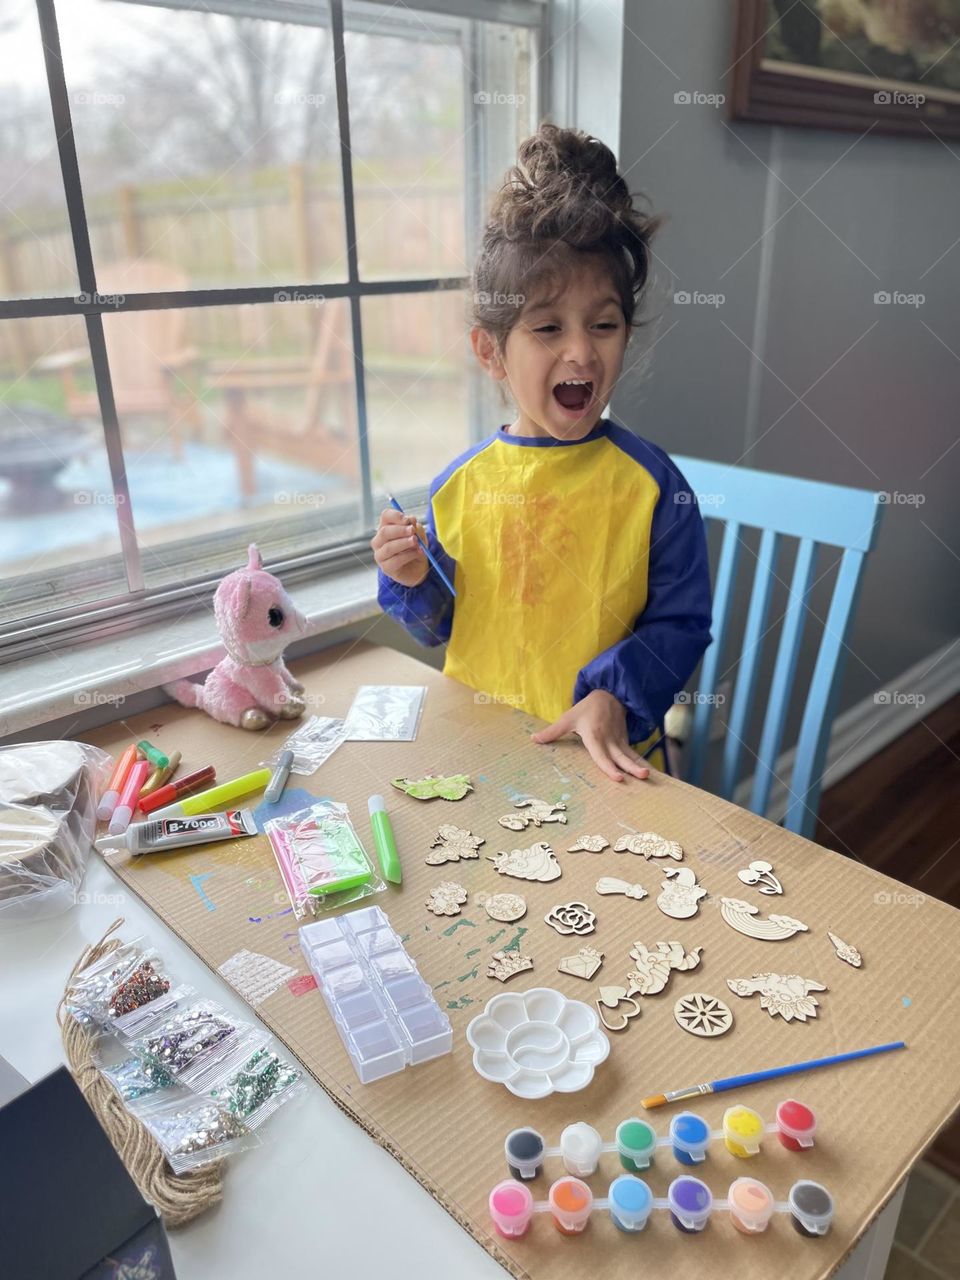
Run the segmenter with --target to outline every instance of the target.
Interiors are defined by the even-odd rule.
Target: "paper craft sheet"
[[[603,779],[575,739],[538,748],[528,736],[539,724],[517,710],[475,702],[473,692],[409,657],[368,645],[350,643],[293,664],[308,693],[323,694],[328,715],[344,716],[359,684],[425,684],[430,689],[415,742],[346,742],[314,776],[291,777],[287,790],[344,801],[369,851],[368,795],[386,795],[404,871],[404,883],[370,900],[384,908],[454,1025],[454,1053],[366,1086],[359,1083],[300,953],[295,922],[266,837],[113,861],[117,875],[217,973],[245,972],[262,956],[271,973],[295,975],[260,990],[256,1015],[286,1044],[335,1102],[384,1147],[514,1276],[536,1280],[620,1279],[644,1273],[701,1280],[707,1255],[711,1276],[821,1280],[837,1267],[960,1102],[960,912],[663,774],[622,786]],[[800,1177],[820,1181],[834,1192],[837,1218],[826,1239],[803,1240],[781,1214],[763,1236],[746,1240],[718,1213],[702,1238],[682,1236],[659,1211],[639,1238],[619,1234],[605,1213],[596,1213],[582,1238],[565,1239],[539,1214],[525,1239],[509,1243],[493,1233],[485,1206],[491,1187],[506,1175],[502,1143],[509,1130],[529,1123],[555,1145],[565,1124],[584,1119],[611,1140],[618,1121],[638,1113],[640,1097],[697,1082],[903,1038],[910,1047],[899,1053],[700,1100],[693,1107],[717,1129],[726,1105],[742,1101],[771,1121],[777,1102],[793,1096],[813,1107],[820,1123],[813,1151],[791,1154],[768,1134],[760,1156],[743,1162],[713,1142],[707,1162],[695,1170],[721,1198],[735,1177],[749,1173],[769,1185],[779,1200]],[[704,949],[697,969],[673,973],[663,995],[641,998],[642,1014],[613,1040],[611,1054],[584,1091],[527,1103],[475,1074],[463,1030],[493,995],[544,985],[592,1002],[601,983],[624,984],[635,941],[652,948],[661,939]],[[224,780],[252,768],[292,729],[288,721],[260,735],[218,724],[196,711],[170,705],[93,732],[86,739],[112,752],[141,737],[183,753],[184,770],[213,762]],[[432,867],[424,862],[441,823],[454,823],[486,838],[483,855],[543,839],[556,851],[563,877],[548,883],[501,878],[487,857]],[[825,983],[816,1020],[789,1023],[730,993],[725,979],[774,969]],[[744,937],[720,919],[720,896],[742,897],[804,920],[810,931],[777,943]],[[734,1011],[734,1029],[716,1040],[691,1037],[673,1021],[674,1001],[694,991],[720,996]],[[630,830],[657,832],[684,847],[683,864],[612,851],[566,853],[583,832],[603,833],[611,843]],[[656,908],[665,862],[693,867],[708,894],[694,919],[671,919]],[[460,802],[415,800],[390,787],[391,777],[468,772],[476,789]],[[522,794],[566,804],[568,820],[518,835],[497,825]],[[574,945],[542,923],[552,906],[582,900],[597,914],[597,931]],[[510,925],[492,922],[473,895],[517,889],[528,902],[527,917]],[[782,898],[757,897],[737,880],[737,871],[758,857],[772,863],[786,888]],[[504,986],[486,976],[490,957],[519,940],[536,965]],[[432,887],[453,877],[471,894],[458,917],[435,917],[423,908]],[[604,965],[590,982],[557,971],[558,961],[585,942],[605,952]],[[656,1196],[684,1169],[662,1150],[646,1178]],[[604,874],[644,885],[647,898],[598,895],[594,884]],[[827,930],[856,945],[865,959],[859,971],[837,959]],[[620,1170],[615,1156],[605,1154],[590,1184],[599,1197]],[[557,1160],[532,1186],[538,1199],[564,1170]],[[677,1108],[663,1108],[648,1115],[660,1135]]]

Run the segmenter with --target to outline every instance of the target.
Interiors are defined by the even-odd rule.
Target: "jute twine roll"
[[[91,1031],[69,1013],[65,1005],[78,971],[115,951],[121,940],[109,937],[123,924],[122,916],[114,922],[98,942],[87,947],[73,968],[56,1013],[69,1066],[75,1080],[144,1198],[156,1207],[167,1228],[182,1226],[221,1200],[224,1162],[220,1161],[181,1175],[174,1174],[155,1139],[146,1128],[125,1109],[118,1093],[97,1067],[94,1050],[95,1038]]]

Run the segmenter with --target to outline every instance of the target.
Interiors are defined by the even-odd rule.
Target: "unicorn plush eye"
[[[271,606],[268,612],[268,620],[271,627],[278,628],[284,623],[284,614],[282,609],[278,606]]]

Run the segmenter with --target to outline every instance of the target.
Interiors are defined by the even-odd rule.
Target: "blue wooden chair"
[[[686,780],[700,786],[706,765],[717,682],[729,621],[745,527],[762,530],[743,638],[743,649],[729,709],[723,748],[719,794],[731,800],[738,778],[745,735],[756,690],[757,675],[778,559],[785,537],[799,540],[754,769],[749,808],[760,815],[766,815],[785,721],[790,703],[819,545],[842,548],[843,552],[806,699],[795,754],[783,826],[810,839],[815,829],[823,770],[841,680],[846,643],[858,597],[867,552],[873,547],[883,507],[876,493],[684,457],[673,458],[700,500],[703,517],[724,524],[713,606],[713,641],[703,660],[689,746]]]

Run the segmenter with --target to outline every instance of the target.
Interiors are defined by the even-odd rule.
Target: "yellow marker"
[[[231,802],[237,798],[251,792],[265,788],[271,777],[271,769],[262,768],[223,783],[159,810],[154,811],[150,816],[151,820],[173,817],[184,817],[211,812],[216,806]]]

